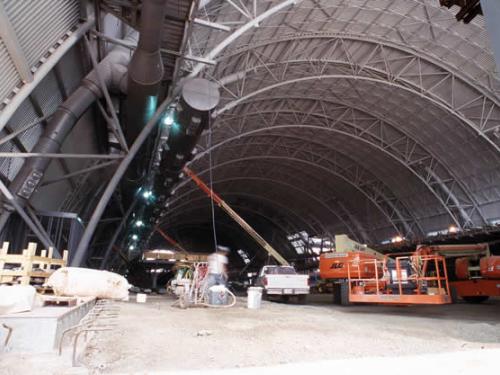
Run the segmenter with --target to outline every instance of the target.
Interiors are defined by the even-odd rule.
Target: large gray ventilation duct
[[[111,51],[99,64],[96,69],[92,71],[82,80],[82,84],[58,108],[52,117],[42,135],[33,149],[33,153],[59,153],[62,144],[80,118],[97,99],[103,96],[99,83],[98,75],[102,78],[106,86],[111,89],[123,89],[126,84],[126,73],[130,58],[130,51],[123,47],[118,46]],[[34,158],[27,159],[9,187],[14,196],[23,207],[27,203],[40,183],[51,160],[50,158]],[[3,229],[10,215],[9,211],[5,210],[0,217],[0,231]],[[126,42],[135,44],[137,40],[137,33],[133,32],[126,38]]]
[[[129,49],[119,46],[115,48],[99,63],[98,67],[88,74],[84,79],[81,86],[59,107],[52,117],[47,127],[32,151],[36,153],[59,153],[62,144],[79,119],[97,99],[103,96],[99,83],[98,73],[107,87],[123,89],[126,83],[127,67],[130,62],[129,73],[131,77],[127,90],[130,96],[128,103],[134,111],[132,118],[141,116],[151,108],[146,108],[150,95],[154,95],[154,103],[153,114],[156,108],[156,100],[163,71],[159,49],[161,37],[161,30],[163,22],[165,0],[148,0],[143,3],[141,22],[142,26],[138,49],[134,54],[131,62]],[[39,185],[50,163],[50,158],[28,158],[9,187],[11,191],[21,206],[25,206]],[[2,231],[10,215],[9,211],[3,206],[3,212],[0,216],[0,232]],[[135,121],[127,123],[131,126],[131,131],[127,132],[129,141],[136,133],[136,128],[142,126]],[[134,45],[138,42],[135,32],[126,38],[125,43]]]
[[[154,114],[157,107],[159,91],[164,72],[160,51],[166,0],[148,0],[143,3],[140,25],[140,35],[137,48],[134,53],[129,66],[128,83],[128,92],[125,109],[126,115],[126,127],[124,131],[127,142],[132,143],[148,121]]]

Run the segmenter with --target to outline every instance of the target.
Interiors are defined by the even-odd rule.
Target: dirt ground
[[[150,297],[145,305],[132,302],[120,303],[121,311],[117,326],[113,331],[101,333],[93,337],[79,357],[82,367],[71,369],[69,356],[59,357],[52,355],[24,356],[13,353],[0,354],[0,373],[21,374],[121,373],[236,368],[375,356],[388,357],[490,349],[500,349],[500,299],[479,305],[461,304],[442,306],[387,307],[362,305],[345,307],[331,305],[329,296],[310,296],[307,305],[301,305],[264,302],[260,310],[247,310],[244,299],[240,299],[235,307],[227,309],[194,308],[183,310],[172,306],[173,300],[168,297]]]

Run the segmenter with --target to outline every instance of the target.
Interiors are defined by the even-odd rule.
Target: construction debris
[[[10,286],[4,285],[0,285],[0,315],[31,311],[35,303],[36,291],[34,287],[27,285],[14,285]]]

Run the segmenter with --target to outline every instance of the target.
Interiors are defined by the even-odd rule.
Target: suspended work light
[[[396,243],[401,242],[404,240],[404,237],[398,235],[398,236],[393,237],[391,240],[392,243]]]
[[[166,113],[163,119],[163,124],[167,126],[171,126],[174,124],[175,120],[174,111],[173,109],[169,109]]]

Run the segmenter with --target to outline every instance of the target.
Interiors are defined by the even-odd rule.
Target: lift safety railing
[[[386,256],[383,260],[372,259],[364,260],[360,260],[352,264],[347,263],[348,283],[348,291],[350,297],[357,294],[365,294],[373,295],[380,298],[380,302],[384,301],[383,296],[403,296],[404,292],[405,286],[413,283],[414,287],[411,294],[405,298],[405,303],[427,303],[419,300],[419,296],[429,296],[428,287],[437,287],[435,295],[440,296],[450,296],[450,292],[445,257],[433,254],[429,255],[418,255],[414,254],[408,255],[396,254],[392,254],[391,257]],[[404,274],[402,264],[404,262],[408,262],[412,268],[412,274]],[[370,278],[362,278],[363,267],[365,271],[373,268],[374,277]],[[390,275],[388,265],[389,260],[394,261],[395,269],[395,275]],[[388,284],[396,285],[398,287],[389,289]],[[447,298],[443,298],[444,303],[449,302]],[[365,302],[377,302],[375,299]],[[396,288],[397,293],[393,293]]]

